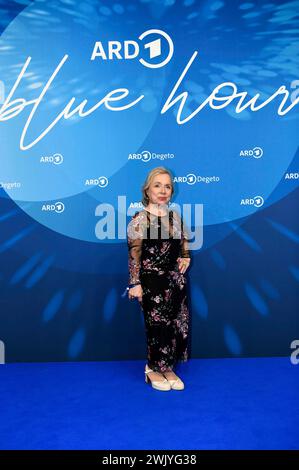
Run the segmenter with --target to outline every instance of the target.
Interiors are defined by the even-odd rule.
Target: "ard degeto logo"
[[[149,162],[151,160],[155,160],[155,159],[163,161],[163,160],[175,158],[175,154],[167,152],[168,153],[161,153],[146,151],[142,151],[139,153],[130,153],[128,156],[128,160],[132,160],[134,161],[139,160],[145,163]]]
[[[188,185],[192,185],[198,183],[203,183],[208,184],[213,182],[217,182],[217,184],[220,180],[220,177],[215,175],[211,176],[198,175],[191,173],[190,173],[185,176],[175,176],[174,178],[174,182],[177,183],[187,183]]]
[[[164,66],[171,60],[174,50],[173,42],[169,35],[163,31],[158,29],[153,29],[143,32],[138,38],[138,42],[134,40],[116,41],[118,40],[98,41],[95,43],[91,57],[91,60],[99,59],[106,60],[129,60],[138,59],[141,64],[149,68],[159,68]]]

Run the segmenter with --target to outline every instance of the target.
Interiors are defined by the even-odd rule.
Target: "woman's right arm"
[[[142,213],[136,213],[132,218],[128,225],[127,234],[127,240],[129,253],[128,254],[129,280],[129,285],[136,284],[135,286],[130,288],[127,295],[137,297],[140,302],[142,299],[142,290],[140,278],[141,259],[143,239],[145,234],[146,222],[146,216]]]

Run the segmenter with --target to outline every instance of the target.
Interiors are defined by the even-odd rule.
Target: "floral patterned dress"
[[[140,305],[144,315],[147,341],[147,352],[148,366],[155,371],[164,372],[172,370],[178,361],[185,362],[188,358],[188,344],[189,314],[187,294],[186,275],[179,272],[177,258],[191,257],[188,247],[188,234],[180,217],[176,211],[169,210],[165,216],[157,216],[145,209],[133,216],[128,226],[127,235],[129,254],[129,284],[140,282],[143,290],[143,296]]]

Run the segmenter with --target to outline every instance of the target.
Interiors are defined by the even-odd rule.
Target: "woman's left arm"
[[[177,260],[179,264],[179,270],[181,273],[185,273],[189,266],[191,261],[188,238],[189,240],[189,234],[184,223],[182,217],[181,219],[181,236],[180,251],[180,255],[178,259]]]

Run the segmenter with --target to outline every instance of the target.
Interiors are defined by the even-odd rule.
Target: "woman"
[[[153,388],[164,391],[172,389],[179,390],[184,389],[184,383],[174,372],[174,367],[177,361],[186,362],[187,358],[189,313],[187,299],[186,279],[184,275],[190,263],[190,254],[188,248],[187,233],[184,228],[182,219],[176,211],[169,210],[168,205],[174,191],[171,174],[165,167],[157,167],[150,171],[142,189],[144,210],[135,213],[128,225],[129,271],[129,280],[128,295],[129,299],[138,298],[144,315],[146,331],[148,363],[145,368],[145,381],[151,383]]]

